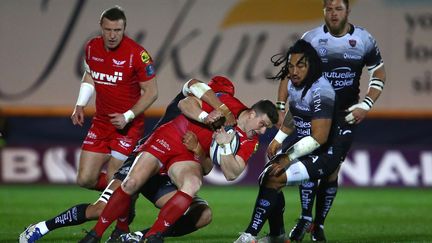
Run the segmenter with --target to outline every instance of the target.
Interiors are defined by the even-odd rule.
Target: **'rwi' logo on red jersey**
[[[101,73],[95,71],[91,71],[91,75],[94,80],[105,81],[112,83],[116,83],[117,81],[121,81],[122,79],[123,73],[121,72],[114,72],[114,75],[112,75]]]

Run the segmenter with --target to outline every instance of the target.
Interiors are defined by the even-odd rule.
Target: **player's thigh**
[[[168,171],[169,176],[179,189],[188,194],[194,196],[196,192],[200,189],[202,182],[202,167],[198,162],[194,161],[178,161],[180,162],[173,163],[170,167]]]
[[[117,170],[121,167],[124,162],[124,160],[122,160],[112,157],[110,157],[110,158],[107,165],[107,174],[108,180],[112,179],[115,172],[116,174]]]
[[[78,177],[81,178],[91,178],[96,180],[97,179],[102,168],[106,162],[110,159],[110,155],[108,154],[100,153],[84,150],[81,151],[81,152],[79,164],[78,169]]]
[[[150,177],[158,173],[160,167],[160,163],[158,159],[150,153],[146,152],[141,152],[136,158],[128,174],[122,184],[122,189],[131,194],[136,193],[141,186],[148,181]]]

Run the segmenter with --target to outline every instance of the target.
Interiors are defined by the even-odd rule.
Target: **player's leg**
[[[177,186],[178,190],[165,204],[161,209],[155,222],[145,236],[146,237],[150,238],[154,236],[159,237],[184,214],[191,204],[194,196],[200,188],[202,183],[202,169],[200,164],[194,161],[180,161],[172,164],[169,169],[168,173],[171,179]]]
[[[318,241],[322,242],[326,240],[324,232],[324,222],[331,208],[336,196],[338,187],[338,174],[340,167],[327,178],[321,180],[318,189],[316,197],[315,219],[314,219],[311,230],[311,237],[312,241]]]
[[[270,231],[269,234],[263,237],[258,240],[258,243],[282,243],[287,242],[289,236],[285,234],[284,218],[285,204],[285,200],[284,195],[282,189],[278,194],[276,203],[274,207],[270,213],[268,219],[269,227]]]
[[[103,167],[110,158],[109,154],[94,152],[86,150],[82,150],[80,156],[78,169],[77,180],[77,184],[82,187],[90,189],[94,189],[101,190],[101,187],[103,187],[102,190],[106,188],[106,174],[101,175],[101,171]],[[105,187],[102,186],[105,185]]]
[[[304,238],[305,233],[310,231],[312,220],[312,213],[314,202],[315,196],[318,189],[318,180],[310,180],[299,185],[299,196],[301,208],[301,214],[297,221],[296,225],[292,228],[289,234],[289,239],[296,241],[300,241]]]
[[[50,219],[36,223],[29,226],[25,231],[21,233],[20,238],[20,243],[33,242],[41,238],[48,233],[54,230],[61,228],[70,226],[79,225],[88,221],[97,219],[105,206],[107,201],[111,195],[113,190],[120,186],[121,181],[117,180],[113,180],[109,185],[104,191],[96,202],[92,204],[79,204],[72,207]]]
[[[276,163],[280,160],[286,160],[288,156],[281,154],[269,163],[267,165],[260,177],[260,185],[259,190],[252,213],[250,222],[244,233],[242,233],[235,243],[241,243],[256,242],[256,237],[260,231],[278,203],[278,197],[280,190],[286,183],[287,177],[286,172],[279,176],[269,176],[268,173],[272,166],[272,163]]]
[[[148,152],[142,152],[137,157],[133,165],[126,178],[118,189],[115,190],[103,211],[102,212],[95,227],[89,233],[87,236],[100,239],[108,226],[116,219],[126,220],[133,194],[135,194],[142,185],[153,175],[157,173],[160,167],[158,159]],[[120,230],[128,231],[128,226],[124,223],[125,228]],[[86,242],[87,235],[82,242]]]
[[[209,206],[207,201],[198,197],[194,197],[194,198],[189,208],[184,215],[181,216],[163,235],[163,237],[176,237],[186,235],[191,233],[210,224],[212,217],[212,212]]]

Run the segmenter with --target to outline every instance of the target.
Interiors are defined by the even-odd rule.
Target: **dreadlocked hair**
[[[282,63],[283,65],[279,71],[275,76],[271,77],[268,78],[271,79],[277,80],[281,80],[285,79],[288,75],[289,73],[288,66],[288,55],[285,55],[281,53],[277,54],[276,54],[271,57],[271,61],[275,67],[279,67]]]
[[[302,83],[304,89],[302,93],[302,98],[303,98],[314,82],[319,79],[322,75],[322,71],[321,60],[316,51],[310,43],[302,39],[298,39],[294,44],[288,51],[285,56],[278,54],[273,56],[271,60],[274,66],[278,66],[284,63],[277,75],[272,78],[275,79],[285,79],[289,74],[288,66],[289,62],[289,56],[292,54],[303,54],[303,57],[309,67],[308,72],[305,78]]]

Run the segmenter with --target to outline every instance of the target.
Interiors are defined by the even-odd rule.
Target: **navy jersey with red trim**
[[[326,26],[324,25],[308,31],[301,38],[311,43],[318,53],[322,61],[323,74],[331,83],[337,93],[339,105],[339,110],[343,111],[354,104],[358,103],[359,99],[360,87],[359,81],[362,73],[362,70],[366,65],[370,71],[383,63],[383,62],[376,40],[364,29],[360,27],[352,25],[350,31],[342,37],[336,37],[331,35]]]

